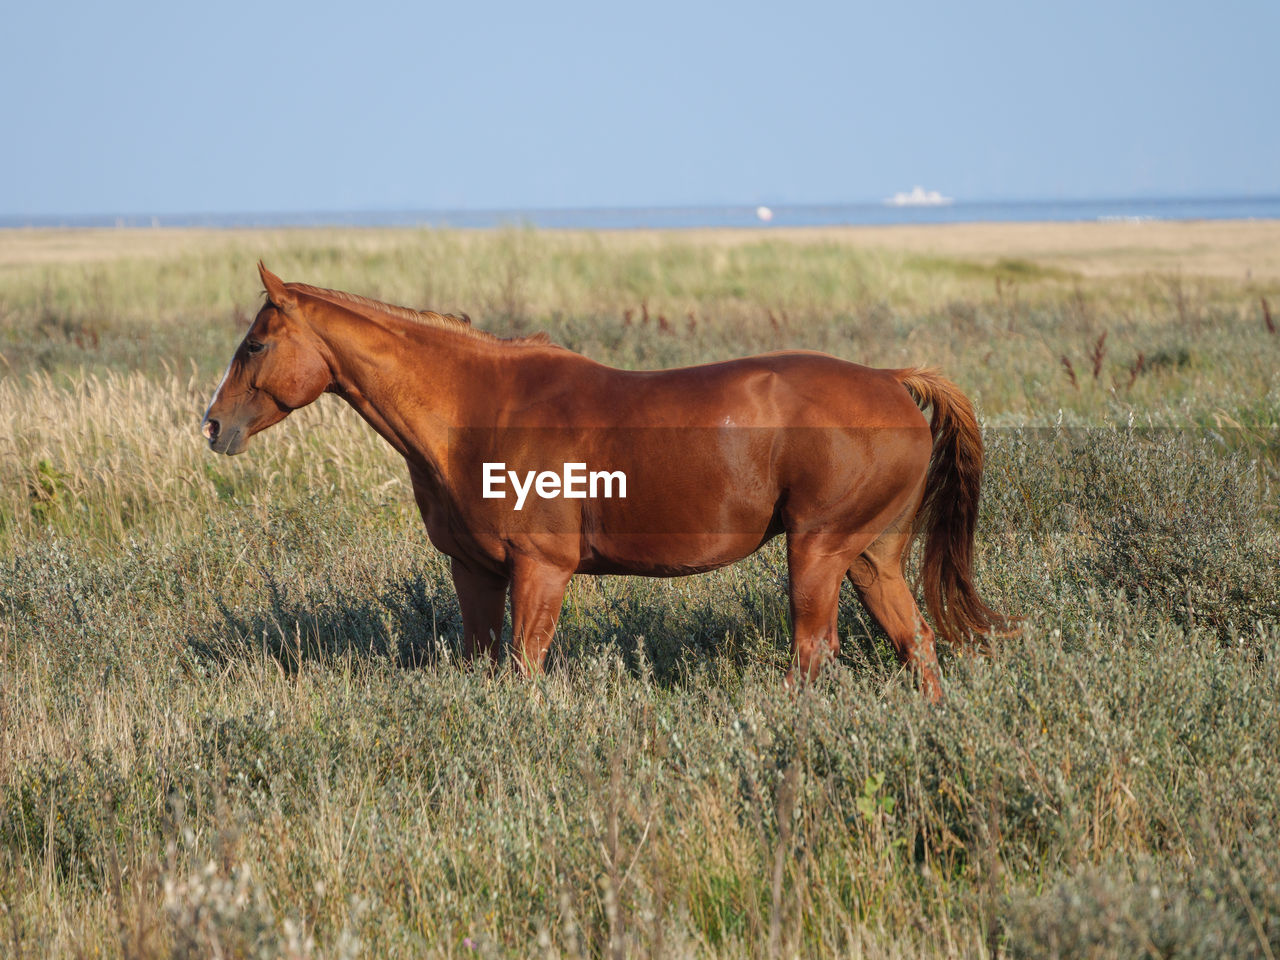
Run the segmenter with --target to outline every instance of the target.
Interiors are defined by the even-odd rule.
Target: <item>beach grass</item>
[[[1280,950],[1280,709],[1280,333],[1280,225],[1107,224],[948,231],[709,231],[599,234],[526,230],[9,231],[0,237],[0,954],[15,957],[829,956],[1272,957]],[[877,366],[937,365],[977,401],[989,454],[978,548],[978,587],[996,608],[1024,616],[1024,630],[983,656],[942,650],[946,703],[926,706],[851,592],[841,596],[841,664],[799,695],[781,686],[788,650],[784,562],[779,543],[720,572],[685,579],[577,578],[571,585],[546,678],[493,677],[458,660],[459,614],[443,558],[427,543],[398,457],[334,396],[296,413],[233,459],[210,454],[197,427],[223,366],[260,301],[257,259],[285,278],[469,316],[498,334],[540,331],[601,361],[634,368],[693,363],[782,348],[818,349]]]

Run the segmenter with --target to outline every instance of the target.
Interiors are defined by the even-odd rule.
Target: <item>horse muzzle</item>
[[[208,440],[210,449],[215,452],[226,455],[235,455],[243,452],[247,444],[248,437],[243,427],[226,427],[219,419],[207,418],[202,425],[202,433]]]

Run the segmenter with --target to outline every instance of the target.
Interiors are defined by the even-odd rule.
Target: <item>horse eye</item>
[[[253,340],[246,342],[246,349],[249,354],[254,354],[260,353],[265,348],[265,344],[259,341]]]

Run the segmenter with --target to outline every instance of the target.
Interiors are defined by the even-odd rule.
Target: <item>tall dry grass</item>
[[[407,233],[375,243],[358,232],[291,235],[119,261],[26,267],[0,273],[0,828],[0,954],[34,956],[1081,956],[1270,956],[1280,947],[1280,873],[1276,870],[1280,531],[1276,511],[1277,348],[1251,283],[1164,276],[1088,279],[1010,259],[1004,265],[853,251],[838,244],[740,243],[730,248],[682,236],[622,240],[516,233]],[[697,361],[779,346],[816,347],[874,363],[938,362],[979,398],[987,422],[988,480],[979,540],[980,584],[996,606],[1027,616],[1027,631],[980,660],[943,654],[948,703],[927,708],[852,595],[842,597],[842,665],[799,697],[781,689],[787,637],[784,566],[777,544],[733,568],[688,580],[582,579],[571,585],[549,676],[534,685],[458,663],[458,613],[444,562],[427,544],[393,453],[333,397],[295,414],[234,460],[210,456],[197,433],[199,414],[255,299],[252,261],[262,254],[281,274],[410,303],[464,310],[497,329],[543,329],[603,360],[632,366]]]

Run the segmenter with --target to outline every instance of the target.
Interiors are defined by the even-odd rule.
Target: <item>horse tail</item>
[[[925,543],[921,572],[926,607],[939,633],[949,642],[960,643],[991,632],[1007,632],[1012,622],[991,609],[978,595],[973,584],[973,555],[984,459],[983,443],[973,406],[958,386],[929,367],[894,371],[896,377],[921,407],[932,406],[931,429],[934,445],[926,477],[924,497],[913,524],[912,539],[924,535]]]

